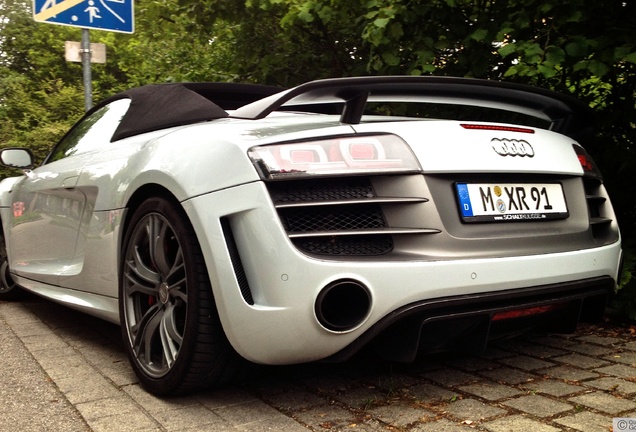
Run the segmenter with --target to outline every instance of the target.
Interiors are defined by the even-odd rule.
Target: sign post
[[[92,106],[91,51],[89,29],[95,29],[126,33],[134,33],[134,25],[133,0],[33,0],[33,18],[37,22],[78,27],[82,28],[81,57],[83,69],[83,80],[85,92],[85,108],[87,112]]]
[[[85,111],[91,110],[92,104],[92,80],[91,57],[90,40],[89,29],[82,29],[81,54],[83,75]]]

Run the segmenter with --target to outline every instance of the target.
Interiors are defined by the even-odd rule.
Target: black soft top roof
[[[90,113],[116,100],[127,98],[131,100],[131,105],[111,139],[113,141],[143,133],[171,127],[228,117],[226,110],[233,110],[250,103],[281,91],[281,88],[251,84],[221,83],[168,83],[146,85],[121,92],[103,101],[92,109]]]

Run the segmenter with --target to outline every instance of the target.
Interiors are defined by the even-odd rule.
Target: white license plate
[[[463,221],[468,222],[530,221],[557,219],[563,219],[568,217],[568,212],[562,185],[557,183],[538,183],[534,184],[524,183],[519,184],[513,183],[492,184],[480,183],[457,183],[456,188],[460,209]]]

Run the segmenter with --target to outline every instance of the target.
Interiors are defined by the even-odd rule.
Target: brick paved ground
[[[361,359],[341,365],[308,365],[291,367],[265,368],[247,382],[193,396],[161,400],[148,394],[139,387],[125,357],[117,327],[32,297],[20,303],[0,303],[0,342],[5,366],[0,374],[4,386],[0,392],[4,405],[0,430],[97,431],[282,431],[288,432],[319,431],[404,431],[423,432],[488,431],[493,432],[610,431],[614,417],[636,417],[636,338],[625,328],[612,330],[587,325],[572,335],[535,335],[492,345],[484,356],[446,355],[428,357],[412,365],[393,365]]]

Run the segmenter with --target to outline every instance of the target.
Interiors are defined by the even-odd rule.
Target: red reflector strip
[[[550,305],[527,308],[507,311],[494,314],[491,321],[497,321],[511,319],[536,315],[559,309],[563,308],[565,304],[557,304],[555,305]]]
[[[502,131],[513,132],[526,133],[535,134],[535,129],[517,127],[507,126],[490,125],[478,124],[460,124],[463,128],[471,130],[487,130]]]
[[[580,154],[578,156],[579,162],[580,160],[581,165],[586,172],[590,172],[594,171],[594,167],[593,165],[587,156],[588,155]]]

